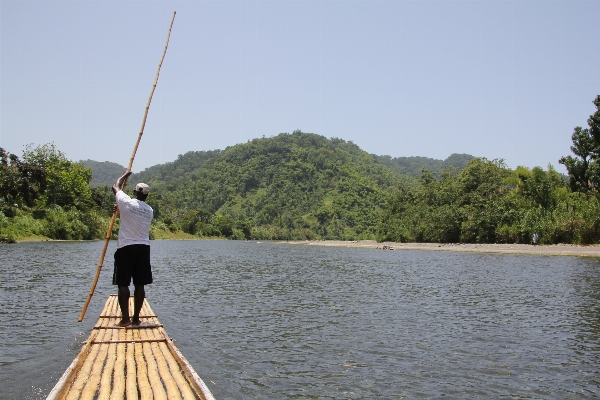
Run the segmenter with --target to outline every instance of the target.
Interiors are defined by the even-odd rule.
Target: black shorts
[[[133,277],[133,285],[145,285],[153,283],[150,261],[150,245],[134,244],[117,249],[114,255],[114,262],[113,285],[124,286],[129,286]]]

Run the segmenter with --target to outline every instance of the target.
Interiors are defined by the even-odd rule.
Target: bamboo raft
[[[120,328],[115,326],[121,318],[117,295],[110,295],[98,320],[82,349],[50,393],[47,399],[173,399],[215,400],[210,391],[168,336],[146,300],[139,315],[142,323],[139,327]],[[130,300],[130,309],[133,310],[133,296]]]

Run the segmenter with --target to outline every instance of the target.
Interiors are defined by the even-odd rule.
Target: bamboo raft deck
[[[117,295],[110,295],[99,318],[83,348],[67,369],[47,398],[52,400],[65,399],[177,399],[214,400],[210,391],[170,339],[146,300],[140,313],[141,327],[120,328],[115,326],[121,318]],[[133,310],[133,298],[130,298],[130,310]],[[143,327],[144,323],[152,326]]]

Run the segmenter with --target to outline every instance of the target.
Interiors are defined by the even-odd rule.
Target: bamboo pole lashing
[[[140,131],[131,156],[128,167],[128,171],[131,171],[134,159],[142,137],[146,122],[148,113],[153,95],[158,81],[160,70],[166,54],[174,20],[177,12],[174,12],[168,32],[166,41],[161,59],[160,59],[155,78],[147,104],[145,110]],[[97,270],[92,285],[85,303],[78,319],[79,323],[83,320],[97,284],[112,231],[116,219],[117,209],[113,213],[105,238],[105,241],[97,267]],[[122,188],[125,189],[128,179],[126,178]]]
[[[126,328],[113,325],[105,325],[103,322],[102,325],[91,328],[96,330],[101,329],[150,329],[163,327],[163,325],[161,324],[153,324],[150,326],[130,326],[126,327]]]
[[[95,341],[90,344],[96,345],[100,345],[121,344],[119,343],[125,344],[148,343],[161,342],[165,342],[168,340],[165,338],[158,338],[156,339],[141,339],[109,340]]]

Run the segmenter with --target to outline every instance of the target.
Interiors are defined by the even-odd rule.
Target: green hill
[[[377,223],[393,192],[399,185],[410,186],[414,183],[414,176],[420,176],[423,167],[438,173],[445,165],[455,165],[460,168],[464,159],[474,158],[467,155],[453,155],[444,161],[421,157],[394,158],[369,154],[351,142],[336,138],[328,139],[320,135],[296,131],[291,134],[283,133],[271,138],[256,139],[221,150],[205,151],[191,151],[180,156],[173,162],[154,166],[131,176],[130,182],[147,182],[152,188],[148,203],[154,208],[156,222],[164,228],[183,231],[202,236],[225,236],[234,238],[289,239],[319,238],[338,239],[374,238]],[[124,168],[115,164],[118,168],[113,169],[105,184],[111,184]],[[96,177],[95,168],[108,163],[98,163],[90,165]]]
[[[464,169],[470,160],[474,159],[476,157],[466,154],[460,154],[454,153],[445,160],[439,160],[431,158],[415,156],[416,157],[401,157],[393,158],[388,155],[380,156],[376,156],[377,161],[387,166],[397,172],[401,174],[413,176],[420,176],[423,169],[426,169],[433,172],[437,177],[445,167],[454,167],[460,170]]]
[[[92,160],[79,161],[92,170],[92,180],[89,184],[93,187],[97,187],[107,185],[112,185],[118,177],[122,175],[126,168],[116,163],[110,162],[108,161],[100,162]]]
[[[161,181],[167,181],[185,176],[185,175],[193,172],[198,169],[206,166],[208,162],[223,152],[222,150],[215,150],[211,151],[191,151],[179,156],[176,161],[157,165],[150,167],[138,173],[132,174],[130,181],[140,182]]]
[[[377,162],[376,157],[363,151],[353,143],[335,138],[331,140],[319,135],[296,131],[291,134],[284,133],[272,138],[257,139],[219,151],[207,152],[191,152],[181,156],[175,162],[149,168],[131,179],[136,181],[143,180],[151,185],[152,193],[148,201],[155,209],[158,218],[168,226],[176,225],[191,233],[206,235],[224,231],[234,236],[243,234],[247,237],[270,238],[350,238],[373,237],[377,219],[382,208],[388,202],[390,194],[403,178],[387,167]]]

